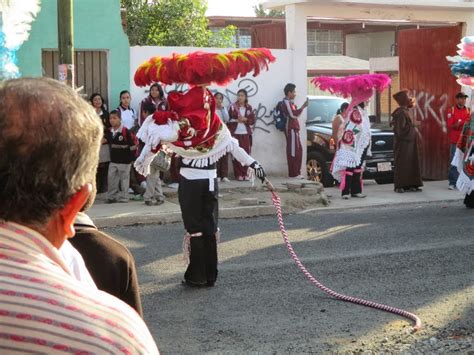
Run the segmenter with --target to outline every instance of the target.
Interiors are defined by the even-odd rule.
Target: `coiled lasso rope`
[[[387,312],[399,315],[412,320],[416,323],[412,329],[413,333],[414,332],[420,329],[422,324],[420,318],[414,314],[404,310],[386,305],[354,297],[341,294],[327,287],[317,280],[305,267],[299,259],[292,246],[287,233],[283,220],[280,197],[276,193],[275,189],[269,180],[265,178],[266,184],[272,195],[272,201],[277,213],[279,226],[284,242],[293,260],[309,281],[322,291],[339,300],[353,303],[381,310]]]

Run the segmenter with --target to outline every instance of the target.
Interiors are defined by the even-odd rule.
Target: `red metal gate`
[[[422,139],[421,149],[422,173],[424,179],[442,180],[447,178],[447,174],[449,155],[449,144],[446,126],[446,109],[453,104],[455,94],[460,90],[460,86],[456,83],[455,78],[451,75],[446,57],[455,55],[462,31],[460,26],[453,26],[433,29],[403,30],[398,33],[398,48],[400,68],[400,87],[409,89],[417,97],[417,106],[415,110],[415,118],[420,124],[420,132]]]

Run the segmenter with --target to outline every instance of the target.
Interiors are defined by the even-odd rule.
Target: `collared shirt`
[[[21,353],[32,352],[55,354],[60,352],[110,354],[157,354],[158,350],[145,324],[135,311],[126,304],[105,292],[93,290],[76,280],[58,251],[45,237],[30,229],[15,223],[3,222],[0,226],[0,353],[17,352]]]
[[[120,105],[118,108],[120,110],[121,114],[121,120],[124,126],[128,129],[132,129],[135,125],[136,119],[137,121],[137,116],[134,109],[130,108],[131,107],[126,108]]]

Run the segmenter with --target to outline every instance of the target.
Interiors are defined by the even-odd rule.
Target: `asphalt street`
[[[110,228],[106,229],[131,249],[135,257],[139,272],[145,319],[161,351],[166,354],[211,352],[314,353],[325,351],[396,350],[419,351],[456,350],[463,352],[472,351],[471,342],[474,329],[474,211],[466,209],[458,202],[421,204],[336,211],[321,211],[287,216],[285,220],[293,246],[307,268],[323,283],[339,292],[399,307],[418,314],[424,323],[424,328],[414,335],[409,334],[411,322],[395,315],[331,299],[307,281],[291,260],[279,234],[276,218],[270,217],[240,220],[221,220],[221,232],[219,280],[214,288],[189,289],[180,285],[185,266],[182,256],[182,224]]]

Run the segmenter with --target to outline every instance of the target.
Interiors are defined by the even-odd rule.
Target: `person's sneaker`
[[[342,195],[342,199],[345,200],[349,200],[351,196],[349,195]]]
[[[449,185],[448,189],[451,190],[455,190],[455,186],[453,185]]]
[[[116,203],[118,201],[114,199],[108,199],[104,202],[108,204]]]
[[[128,191],[129,194],[134,194],[134,190],[131,188],[129,188]]]
[[[172,183],[168,185],[169,188],[176,189],[176,191],[179,187],[179,183]]]
[[[153,201],[149,200],[147,200],[146,202],[145,200],[145,205],[150,206],[154,205],[153,204]]]
[[[397,193],[403,193],[406,191],[402,188],[396,188],[395,191]]]
[[[364,198],[368,195],[366,195],[362,193],[356,193],[358,194],[353,194],[350,196],[357,198]]]
[[[163,200],[156,200],[155,202],[154,200],[154,205],[158,205],[156,206],[164,204],[165,201]]]
[[[222,179],[221,177],[221,182],[226,183],[230,182],[230,181],[227,177],[223,177]]]

